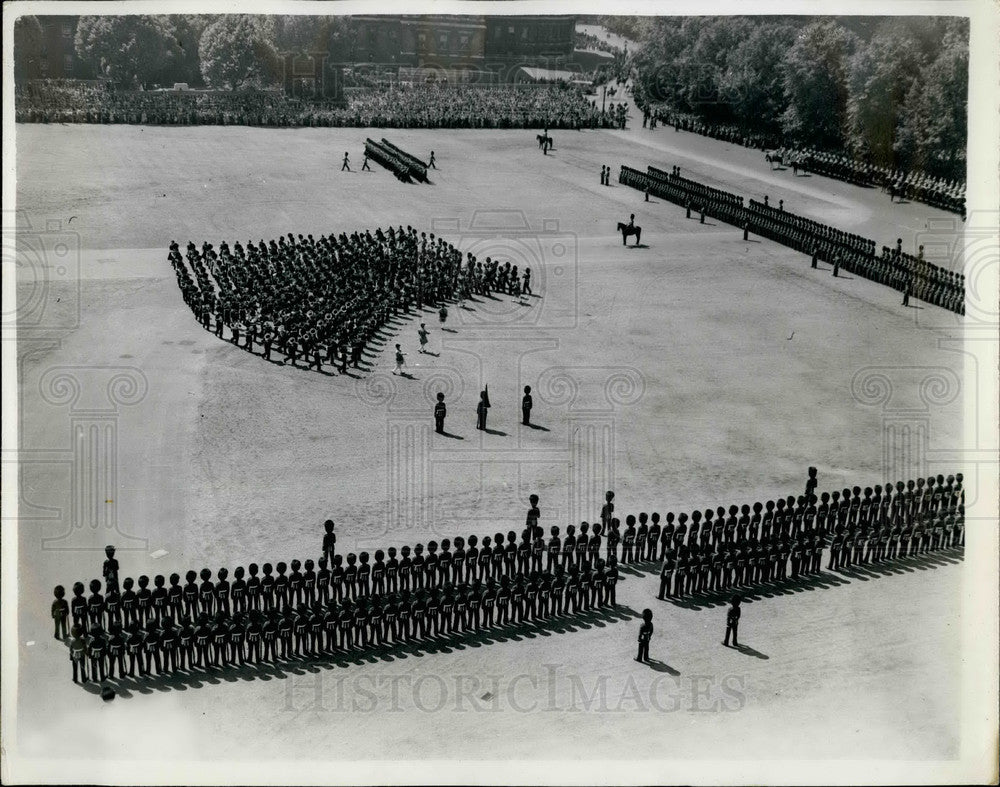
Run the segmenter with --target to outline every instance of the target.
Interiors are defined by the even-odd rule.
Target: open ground
[[[618,185],[599,185],[600,165],[680,166],[684,175],[809,216],[911,251],[935,221],[958,224],[956,217],[832,180],[769,170],[760,153],[665,128],[619,132],[554,132],[555,150],[543,157],[529,131],[18,126],[18,221],[66,240],[70,254],[57,260],[20,249],[19,297],[25,310],[44,297],[45,313],[19,336],[21,477],[18,742],[23,755],[74,760],[126,755],[130,759],[627,758],[949,759],[958,756],[961,556],[957,554],[762,592],[744,610],[744,652],[723,648],[724,607],[657,603],[655,573],[624,571],[617,615],[334,664],[135,686],[110,705],[72,684],[66,648],[51,638],[48,608],[52,586],[99,576],[102,545],[119,543],[123,576],[319,556],[322,520],[336,520],[340,552],[518,529],[530,494],[540,494],[543,527],[596,520],[605,488],[616,490],[618,513],[685,511],[802,493],[807,465],[819,467],[820,491],[908,478],[915,465],[910,443],[893,444],[885,431],[905,413],[933,452],[962,446],[960,318],[929,305],[904,310],[899,293],[854,276],[810,270],[808,258],[715,221],[686,220],[682,209]],[[428,309],[432,356],[417,355],[416,317],[396,322],[384,345],[402,342],[412,379],[393,378],[391,352],[375,352],[356,379],[270,364],[203,331],[180,298],[166,246],[372,229],[392,224],[437,232],[467,250],[531,266],[536,299],[486,301],[451,310],[446,333]],[[384,136],[420,157],[437,153],[432,185],[402,185],[386,171],[359,172],[364,138]],[[104,406],[112,456],[81,459],[73,453],[74,430]],[[653,668],[632,662],[639,610],[654,609]],[[433,393],[447,390],[451,440],[430,434]],[[475,403],[482,384],[490,384],[492,434],[474,430]],[[534,387],[538,430],[519,426],[519,391]],[[625,248],[613,228],[633,212],[645,245]],[[81,492],[80,461],[108,467],[105,485]],[[117,373],[135,382],[135,391],[109,406],[107,381]],[[77,378],[97,405],[62,395],[54,377]],[[878,371],[893,378],[891,399],[879,393]],[[338,172],[343,150],[351,151],[354,173]],[[928,473],[962,470],[930,463]]]

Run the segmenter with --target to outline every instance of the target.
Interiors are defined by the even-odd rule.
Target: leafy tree
[[[77,54],[83,62],[90,64],[96,72],[109,78],[119,86],[147,86],[163,70],[171,67],[179,56],[167,17],[132,15],[128,16],[96,16],[82,17],[78,24],[74,43]]]
[[[36,16],[28,15],[17,18],[14,24],[14,73],[16,84],[24,80],[38,78],[41,74],[40,62],[42,47],[42,28]]]
[[[905,99],[895,149],[904,164],[948,177],[964,179],[967,142],[967,107],[969,52],[967,20],[957,19],[949,21],[938,56],[924,68],[913,82]]]
[[[206,27],[199,40],[199,53],[202,75],[208,85],[235,90],[247,86],[262,86],[272,84],[281,77],[281,63],[274,45],[275,29],[273,18],[264,16],[242,15],[223,15]]]
[[[783,84],[782,59],[795,39],[796,27],[786,22],[766,22],[757,27],[745,38],[731,49],[726,57],[725,68],[720,78],[720,89],[730,106],[736,121],[749,127],[767,131],[776,131],[779,119],[786,106]]]
[[[168,16],[178,57],[175,66],[170,73],[170,77],[163,82],[186,82],[192,84],[202,84],[202,78],[199,55],[199,46],[201,35],[208,26],[217,19],[218,15],[186,14],[177,14]]]
[[[894,164],[894,148],[899,117],[903,109],[906,96],[924,64],[920,43],[905,24],[892,20],[879,28],[870,41],[860,46],[850,61],[846,137],[847,147],[858,157],[869,157],[876,163],[890,165]]]
[[[847,116],[848,82],[847,75],[849,60],[855,50],[857,41],[856,36],[834,22],[825,20],[811,23],[801,31],[783,59],[783,84],[787,107],[781,118],[784,132],[792,139],[810,143],[819,147],[841,148]]]

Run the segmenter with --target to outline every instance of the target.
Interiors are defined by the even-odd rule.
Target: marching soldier
[[[725,637],[722,644],[727,647],[729,646],[730,634],[732,637],[732,643],[735,648],[739,648],[738,637],[738,629],[741,612],[740,607],[741,600],[739,595],[734,595],[731,600],[731,605],[727,613],[727,620]]]
[[[530,414],[532,409],[533,403],[530,386],[524,386],[524,395],[522,398],[522,421],[523,425],[530,425]]]
[[[436,396],[437,400],[434,410],[435,426],[435,431],[440,434],[444,433],[444,423],[447,413],[447,409],[444,400],[444,392],[438,392]]]
[[[486,425],[487,415],[490,404],[487,390],[481,391],[480,400],[477,406],[477,430],[486,430]]]
[[[651,610],[647,608],[643,610],[642,616],[643,622],[639,628],[638,639],[638,652],[635,661],[640,662],[649,662],[649,645],[654,629],[652,621],[653,616]]]

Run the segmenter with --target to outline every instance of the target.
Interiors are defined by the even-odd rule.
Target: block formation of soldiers
[[[744,207],[743,197],[698,183],[680,175],[678,166],[668,173],[651,166],[644,172],[622,165],[619,176],[619,183],[685,207],[690,218],[692,209],[753,233],[760,235],[824,261],[864,278],[886,285],[958,314],[965,314],[965,276],[933,264],[923,258],[922,251],[916,256],[903,253],[900,239],[894,249],[883,247],[881,256],[877,255],[874,241],[786,211],[783,204],[771,206],[766,196],[763,202],[752,199]]]
[[[835,570],[899,559],[965,545],[964,496],[961,474],[883,485],[796,497],[754,503],[678,514],[668,513],[661,526],[659,514],[626,517],[626,529],[619,536],[616,519],[607,540],[620,539],[623,546],[621,565],[660,561],[659,598],[680,598],[735,589],[747,590],[762,585],[816,575],[822,571],[824,550],[828,550],[827,570]]]
[[[103,594],[101,580],[91,580],[89,597],[82,582],[75,583],[68,614],[72,616],[70,651],[74,681],[151,677],[176,673],[251,666],[303,658],[319,659],[399,645],[445,639],[515,626],[534,625],[555,618],[579,615],[616,605],[617,564],[614,557],[600,558],[600,525],[566,540],[555,555],[544,542],[534,495],[523,532],[450,539],[357,554],[338,555],[331,522],[323,541],[323,558],[312,560],[257,564],[212,572],[209,568],[153,577],[124,578],[119,592],[117,583]],[[58,640],[61,609],[60,585],[53,608]]]
[[[168,252],[184,299],[203,327],[252,352],[258,346],[268,361],[275,350],[295,365],[298,360],[320,371],[326,364],[347,374],[349,364],[358,368],[366,345],[393,315],[482,295],[501,293],[520,297],[523,285],[517,267],[488,257],[482,262],[469,252],[465,256],[445,240],[409,227],[318,237],[287,234],[276,241],[229,245],[222,241],[218,250],[204,242],[200,250],[190,241],[183,257],[175,241]]]
[[[226,93],[205,93],[197,91],[128,91],[50,80],[35,80],[15,91],[15,116],[18,123],[114,123],[167,125],[226,125],[295,127],[456,128],[619,128],[624,121],[624,108],[610,107],[602,111],[577,88],[563,85],[519,85],[399,84],[363,87],[351,92],[343,102],[322,98],[298,98],[273,90],[243,90]]]
[[[859,185],[876,186],[896,196],[930,205],[966,217],[966,182],[959,178],[949,178],[877,164],[852,156],[845,152],[825,151],[810,147],[796,147],[788,145],[780,134],[771,134],[745,128],[732,124],[709,123],[694,114],[672,111],[664,107],[654,107],[637,100],[637,106],[643,111],[645,119],[671,125],[678,131],[688,131],[746,147],[763,150],[773,150],[783,164],[792,168],[795,175],[800,170]]]

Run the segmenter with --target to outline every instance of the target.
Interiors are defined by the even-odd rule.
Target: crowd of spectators
[[[399,84],[349,91],[343,103],[327,99],[296,98],[276,90],[244,90],[232,92],[176,90],[120,91],[98,85],[51,82],[31,82],[16,92],[15,109],[17,122],[46,123],[107,123],[177,125],[215,125],[434,128],[547,128],[574,129],[618,126],[618,117],[595,106],[578,88],[564,85],[501,85]]]

